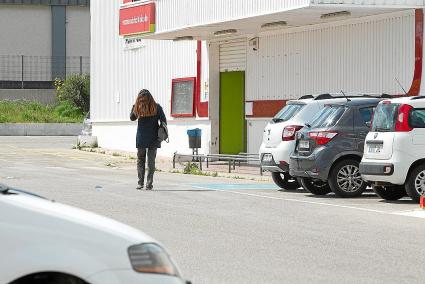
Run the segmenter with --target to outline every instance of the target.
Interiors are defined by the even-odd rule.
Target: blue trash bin
[[[187,130],[187,134],[189,139],[189,148],[195,149],[200,148],[201,148],[201,140],[202,130],[198,128],[194,129],[191,129]]]

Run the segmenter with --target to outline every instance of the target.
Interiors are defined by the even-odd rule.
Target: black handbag
[[[158,129],[158,141],[161,142],[165,141],[165,142],[169,143],[169,138],[167,124],[162,122],[161,123]]]

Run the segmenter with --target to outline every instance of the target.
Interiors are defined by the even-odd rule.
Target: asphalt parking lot
[[[192,176],[162,172],[155,174],[155,191],[136,191],[135,161],[122,158],[71,150],[76,139],[67,137],[0,137],[0,182],[28,190],[60,202],[99,213],[135,227],[147,233],[163,243],[169,250],[178,263],[186,277],[196,283],[342,283],[422,283],[425,276],[422,266],[425,262],[423,247],[425,219],[421,218],[424,214],[408,198],[392,203],[382,201],[370,192],[357,199],[338,199],[331,195],[324,197],[315,197],[304,191],[281,192],[271,183],[223,178]],[[111,163],[118,165],[111,168]]]

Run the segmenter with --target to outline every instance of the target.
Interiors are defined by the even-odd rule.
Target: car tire
[[[331,190],[327,182],[316,180],[309,178],[301,177],[303,178],[299,178],[299,180],[303,188],[308,191],[315,195],[325,195],[331,192]]]
[[[352,159],[344,159],[346,160],[339,161],[332,169],[329,175],[329,184],[332,191],[339,197],[347,198],[358,197],[363,193],[366,188],[366,182],[362,178],[359,171],[359,161]]]
[[[405,188],[408,195],[413,201],[419,203],[420,199],[421,196],[425,196],[425,165],[419,165],[412,170],[405,184]]]
[[[402,186],[372,186],[373,191],[380,197],[385,200],[392,201],[398,200],[406,196],[406,191],[404,187]]]
[[[288,172],[272,172],[272,178],[275,184],[281,188],[281,189],[288,190],[295,190],[299,188],[300,186],[297,180],[291,176],[290,176]]]

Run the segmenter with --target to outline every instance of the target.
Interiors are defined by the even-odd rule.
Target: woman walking
[[[148,172],[147,177],[146,190],[153,190],[153,178],[155,170],[155,161],[157,152],[157,148],[161,148],[161,141],[159,141],[158,136],[159,123],[167,123],[165,115],[161,106],[157,104],[149,91],[144,89],[139,92],[136,102],[132,109],[130,116],[131,121],[138,120],[138,124],[136,138],[137,156],[138,186],[136,187],[139,191],[144,188],[146,155],[148,162]]]

